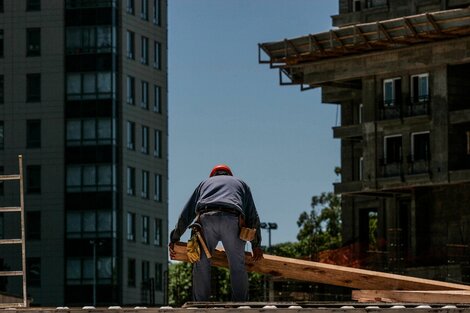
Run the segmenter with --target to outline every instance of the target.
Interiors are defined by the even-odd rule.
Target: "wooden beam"
[[[451,303],[470,304],[470,290],[456,290],[448,291],[450,290],[432,291],[413,291],[391,290],[352,290],[352,299],[361,302],[391,302],[414,303]]]
[[[261,273],[283,278],[296,280],[313,282],[359,289],[363,289],[370,290],[374,289],[393,290],[470,290],[470,286],[412,277],[387,273],[366,270],[303,260],[270,255],[265,254],[264,259],[255,263],[251,259],[251,254],[246,253],[245,260],[247,271]],[[227,259],[224,252],[218,250],[213,253],[212,262],[212,266],[224,267],[228,266]],[[176,243],[175,248],[176,256],[175,260],[187,262],[186,249],[186,243]]]

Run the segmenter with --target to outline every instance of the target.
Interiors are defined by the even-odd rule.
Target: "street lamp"
[[[267,222],[269,223],[263,222],[261,223],[260,224],[260,228],[269,230],[268,231],[268,236],[269,240],[268,243],[268,248],[272,247],[271,246],[271,230],[276,230],[278,227],[277,223]]]
[[[276,230],[278,227],[277,223],[269,222],[263,222],[261,223],[260,224],[260,228],[263,229],[267,229],[268,231],[268,248],[271,248],[271,230]],[[269,282],[269,298],[273,300],[274,296],[272,292],[273,290],[273,284],[271,279]],[[265,302],[267,299],[267,293],[266,295],[267,287],[267,277],[268,276],[264,275],[264,296]]]

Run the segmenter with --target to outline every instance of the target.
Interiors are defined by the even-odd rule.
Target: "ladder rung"
[[[21,207],[0,207],[0,212],[21,212]]]
[[[22,302],[20,303],[0,303],[0,308],[9,308],[20,307],[24,307],[24,303]]]
[[[0,245],[3,244],[21,244],[22,242],[22,240],[20,239],[0,239]]]
[[[16,174],[17,175],[0,175],[0,181],[13,180],[18,180],[20,179],[20,175]]]
[[[0,276],[22,276],[23,274],[23,272],[21,271],[0,271]]]

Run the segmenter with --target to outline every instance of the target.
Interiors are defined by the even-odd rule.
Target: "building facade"
[[[26,243],[28,294],[33,300],[32,305],[52,306],[58,305],[163,304],[166,297],[168,193],[167,0],[24,0],[18,1],[0,0],[0,171],[6,174],[18,172],[17,155],[24,155],[25,184]],[[4,213],[0,218],[0,237],[9,239],[15,236],[18,219]],[[18,185],[1,186],[1,202],[4,207],[18,198]],[[0,256],[2,268],[15,269],[21,264],[8,249]],[[18,282],[10,278],[1,287],[7,292],[18,293]]]
[[[341,109],[341,125],[333,128],[334,137],[341,140],[341,182],[334,185],[335,192],[342,195],[343,242],[353,250],[356,259],[365,267],[429,278],[459,282],[470,282],[469,244],[470,240],[470,110],[470,80],[467,75],[470,68],[470,1],[415,0],[411,1],[389,0],[339,0],[339,14],[332,17],[335,28],[330,31],[277,42],[260,44],[260,48],[268,57],[259,61],[280,69],[281,84],[300,84],[303,90],[322,87],[322,102],[339,105]]]

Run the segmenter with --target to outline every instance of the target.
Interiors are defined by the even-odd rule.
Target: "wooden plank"
[[[321,283],[358,289],[374,290],[378,289],[389,290],[470,290],[470,286],[412,277],[347,267],[302,260],[264,254],[264,259],[255,263],[251,259],[251,253],[246,253],[245,260],[247,271],[261,273],[283,278],[297,280]],[[229,266],[224,252],[218,250],[213,253],[212,262],[213,266],[225,267]],[[176,256],[174,260],[187,261],[186,250],[186,243],[177,243],[175,247]]]
[[[352,299],[361,302],[387,302],[420,303],[451,303],[470,304],[470,290],[452,290],[430,291],[421,291],[385,290],[352,290]]]

